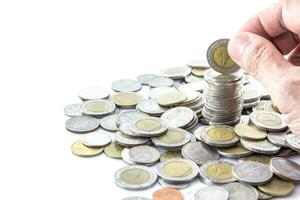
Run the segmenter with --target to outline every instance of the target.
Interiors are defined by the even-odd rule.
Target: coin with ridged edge
[[[129,130],[137,135],[145,137],[152,137],[159,136],[166,132],[168,129],[168,127],[164,121],[159,118],[153,117],[144,117],[146,118],[141,118],[130,122],[129,125]]]
[[[234,126],[234,130],[237,135],[243,138],[257,140],[265,139],[267,136],[267,132],[263,130],[259,129],[252,125],[242,124],[238,124]]]
[[[266,111],[255,111],[257,112],[252,112],[250,115],[250,119],[253,124],[258,128],[270,131],[281,131],[286,129],[287,127],[286,123],[285,125],[284,123],[280,115],[280,114],[272,112]]]

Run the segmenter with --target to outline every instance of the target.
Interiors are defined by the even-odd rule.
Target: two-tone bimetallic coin
[[[87,116],[82,116],[78,117],[73,117],[67,120],[65,124],[66,129],[72,132],[81,133],[85,133],[90,132],[98,128],[99,126],[99,121],[95,118]]]
[[[176,92],[165,93],[165,94],[160,95],[157,101],[159,105],[164,106],[170,106],[178,104],[183,102],[187,100],[188,98],[187,94],[184,92],[180,91],[176,91]]]
[[[98,117],[103,116],[110,114],[114,112],[116,108],[115,104],[108,100],[88,100],[90,101],[85,101],[82,105],[81,109],[82,109],[83,114],[87,115],[92,116]]]
[[[274,157],[273,159],[272,157],[270,164],[270,168],[276,175],[285,180],[294,182],[299,183],[300,183],[300,165],[297,163],[291,160],[283,158],[278,157]]]
[[[153,117],[144,117],[146,118],[141,118],[130,122],[129,125],[129,130],[139,136],[146,137],[154,137],[159,136],[165,133],[168,129],[168,127],[164,121],[159,118]]]
[[[124,167],[118,170],[115,174],[115,181],[117,185],[125,189],[136,190],[140,190],[145,189],[151,186],[156,182],[157,178],[157,174],[151,168],[144,166],[136,165],[132,165],[130,166]]]
[[[263,130],[259,129],[252,125],[249,125],[240,123],[236,125],[235,124],[234,129],[235,133],[242,138],[256,140],[261,140],[266,138],[267,136],[267,132]]]
[[[72,144],[71,149],[73,154],[77,156],[84,157],[91,157],[96,156],[102,153],[104,149],[105,148],[100,147],[92,148],[87,146],[82,143],[82,141],[76,141],[76,142]]]
[[[147,117],[148,115],[144,113],[136,111],[137,110],[134,110],[130,111],[126,111],[119,114],[117,118],[117,124],[118,126],[124,123],[131,123],[129,122],[134,121],[138,119]]]
[[[268,141],[267,139],[263,140],[249,140],[242,138],[240,140],[241,145],[245,148],[251,151],[262,154],[275,154],[280,151],[280,149],[281,147],[274,144]]]
[[[149,165],[154,164],[159,160],[160,156],[160,154],[158,150],[157,150],[153,147],[145,145],[142,145],[134,147],[130,149],[129,150],[129,154],[130,158],[134,163],[141,164],[145,164]]]
[[[135,80],[127,79],[123,79],[115,81],[114,81],[111,86],[111,87],[114,91],[121,92],[134,92],[140,90],[142,87],[141,83]]]
[[[112,97],[112,102],[118,106],[122,108],[134,108],[139,102],[143,98],[140,94],[133,92],[121,92],[114,94]]]
[[[252,112],[250,115],[250,119],[253,124],[258,128],[270,131],[281,131],[286,129],[287,127],[287,126],[283,121],[280,114],[272,112],[266,111],[255,111],[257,112]]]
[[[197,200],[228,200],[229,196],[229,192],[225,189],[219,186],[208,186],[203,188],[202,188],[197,191],[194,196],[194,199]]]
[[[106,88],[94,86],[92,87],[90,87],[84,88],[80,90],[78,95],[81,99],[85,101],[90,100],[95,100],[104,99],[110,96],[110,90]]]
[[[75,104],[67,105],[64,109],[64,114],[69,117],[77,117],[82,116],[81,105],[81,103],[77,103],[79,104]]]
[[[258,194],[257,190],[253,187],[249,185],[241,183],[235,182],[233,183],[229,183],[222,186],[224,188],[229,192],[229,199],[232,200],[257,200],[258,198]]]

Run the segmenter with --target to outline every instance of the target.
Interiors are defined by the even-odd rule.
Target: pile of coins
[[[65,124],[66,129],[71,132],[80,134],[80,139],[71,145],[72,154],[82,157],[98,156],[103,153],[110,158],[123,160],[128,165],[115,172],[114,178],[117,186],[129,190],[142,190],[152,186],[158,182],[163,188],[153,193],[152,199],[157,200],[169,199],[206,200],[247,200],[268,199],[279,196],[286,196],[292,193],[296,184],[300,182],[300,165],[291,159],[285,158],[300,154],[300,138],[291,132],[283,121],[279,111],[266,94],[258,90],[248,75],[249,82],[244,81],[244,75],[228,56],[227,49],[227,40],[219,40],[211,45],[208,51],[208,62],[211,66],[203,65],[202,61],[190,61],[186,66],[172,67],[163,69],[160,75],[152,74],[145,74],[138,76],[137,80],[129,79],[117,80],[111,84],[112,91],[102,87],[91,87],[80,90],[79,97],[83,102],[66,106],[64,110],[65,115],[70,117]],[[197,179],[209,186],[197,190],[184,195],[179,190],[188,187]],[[148,200],[143,197],[137,197],[133,195],[122,200]],[[243,84],[248,84],[243,91]]]

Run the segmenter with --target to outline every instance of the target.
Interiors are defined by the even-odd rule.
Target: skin
[[[235,36],[231,40],[228,47],[229,53],[233,60],[262,84],[266,88],[270,95],[274,104],[279,108],[285,122],[296,136],[300,137],[300,49],[300,0],[281,0],[249,19]]]

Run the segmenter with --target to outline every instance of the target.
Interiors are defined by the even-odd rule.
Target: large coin
[[[258,198],[258,194],[257,190],[253,187],[248,185],[236,182],[232,183],[229,183],[222,186],[224,188],[229,192],[229,200],[257,200]]]
[[[149,86],[154,87],[169,87],[173,86],[174,82],[172,79],[165,77],[158,77],[151,79],[149,82]]]
[[[232,73],[239,70],[240,68],[230,57],[228,53],[228,45],[229,39],[221,39],[212,43],[209,47],[207,53],[207,60],[211,67],[215,70],[221,73],[226,74]]]
[[[146,118],[141,118],[134,121],[131,121],[129,124],[129,130],[137,135],[145,137],[153,137],[161,135],[166,132],[168,128],[165,122],[159,118],[153,117],[144,117]]]
[[[64,114],[69,117],[77,117],[82,116],[81,105],[82,104],[73,104],[66,106],[64,109]]]
[[[115,142],[110,143],[108,146],[107,145],[104,149],[104,152],[108,157],[116,159],[120,159],[121,158],[121,154],[122,150],[126,147],[120,145]]]
[[[182,107],[177,107],[169,110],[162,114],[161,119],[165,121],[169,127],[180,128],[185,126],[191,122],[194,118],[194,113],[190,108]]]
[[[134,92],[140,90],[142,87],[141,83],[137,82],[139,81],[128,79],[120,79],[122,80],[118,80],[114,82],[113,82],[111,86],[114,91],[121,92]]]
[[[291,160],[283,158],[278,157],[274,157],[273,159],[272,157],[270,164],[270,168],[275,174],[283,179],[288,180],[286,181],[291,181],[295,182],[300,183],[300,165],[297,163]]]
[[[121,93],[117,93],[112,96],[112,101],[118,106],[124,108],[131,108],[135,107],[142,98],[142,96],[134,92],[119,92]]]
[[[280,146],[275,145],[267,140],[268,139],[262,140],[256,140],[258,141],[243,139],[245,138],[241,138],[240,142],[243,147],[249,150],[257,153],[266,154],[274,154],[280,151]]]
[[[236,134],[243,138],[257,140],[265,139],[267,136],[267,132],[263,130],[259,129],[252,125],[242,124],[241,123],[236,125],[235,124],[234,130]]]
[[[145,189],[149,187],[155,183],[157,179],[157,174],[151,169],[147,167],[143,166],[136,165],[132,165],[119,169],[115,174],[115,181],[117,185],[123,188],[133,190],[138,190]]]
[[[84,157],[89,157],[96,156],[102,153],[104,149],[105,148],[91,148],[84,145],[81,141],[76,141],[78,142],[73,143],[71,147],[72,153],[77,156]]]
[[[117,125],[117,120],[118,114],[111,114],[113,115],[109,115],[104,117],[99,120],[100,122],[100,126],[104,129],[110,131],[118,131],[119,129]]]
[[[225,189],[221,187],[217,186],[208,186],[203,188],[202,188],[197,191],[194,196],[195,200],[228,200],[229,196],[229,192]]]
[[[292,182],[288,182],[274,176],[269,183],[268,183],[264,185],[258,186],[258,189],[263,192],[270,195],[275,196],[286,196],[293,192],[295,186],[294,185]]]
[[[175,92],[172,92],[164,94],[160,96],[159,95],[158,101],[159,105],[165,106],[169,106],[181,103],[185,101],[186,99],[187,101],[188,95],[187,97],[186,93],[179,91]]]
[[[242,182],[247,183],[251,185],[261,185],[266,183],[272,179],[273,174],[270,170],[269,167],[263,164],[255,162],[249,161],[245,161],[247,162],[242,162],[235,165],[232,171],[233,174],[235,178]]]
[[[82,108],[81,108],[83,113],[87,115],[99,117],[97,116],[103,116],[109,114],[111,114],[116,108],[115,104],[107,100],[91,100],[87,101],[82,104]]]
[[[87,100],[95,100],[107,98],[110,94],[110,91],[108,89],[100,87],[86,87],[88,88],[81,89],[79,92],[79,96],[82,100],[86,101]]]
[[[286,129],[288,127],[284,123],[280,115],[280,114],[272,112],[266,111],[257,111],[250,114],[250,119],[253,124],[259,128],[264,129],[270,131],[281,131]]]
[[[160,155],[159,151],[152,147],[151,146],[141,145],[142,146],[137,146],[130,149],[129,150],[129,154],[132,161],[138,164],[152,164],[158,161],[160,157]]]
[[[154,78],[158,77],[158,75],[152,74],[141,74],[143,75],[139,75],[137,78],[137,79],[141,84],[148,85],[150,80]]]
[[[67,120],[65,124],[66,129],[72,132],[81,133],[91,132],[99,127],[99,121],[95,118],[87,116],[82,116],[78,117],[74,117]]]
[[[92,147],[103,147],[107,145],[111,142],[111,138],[110,137],[106,132],[107,131],[100,130],[98,130],[91,133],[89,133],[82,138],[82,142],[85,146]]]

